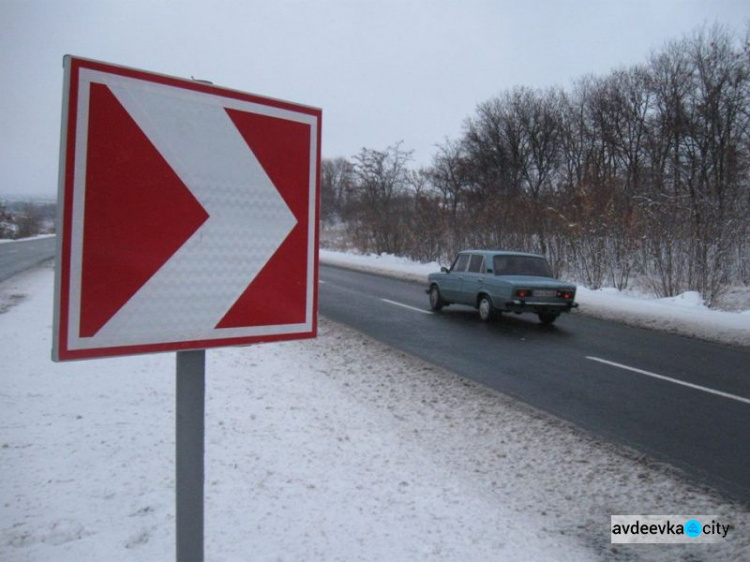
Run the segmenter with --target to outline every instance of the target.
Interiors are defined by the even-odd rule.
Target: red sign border
[[[59,361],[125,356],[161,352],[194,350],[313,338],[317,336],[319,257],[318,252],[320,203],[320,173],[322,130],[322,109],[221,87],[198,81],[184,79],[88,59],[66,55],[64,59],[65,76],[64,80],[58,189],[58,228],[56,264],[52,360]],[[311,331],[190,341],[80,349],[68,349],[68,324],[70,308],[73,196],[74,189],[76,129],[78,120],[77,109],[80,69],[87,69],[179,88],[272,107],[308,115],[314,118],[317,124],[317,146],[316,155],[314,236],[307,244],[313,244],[313,278]]]

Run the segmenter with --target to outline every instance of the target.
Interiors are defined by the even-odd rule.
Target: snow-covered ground
[[[576,299],[581,308],[573,312],[623,322],[631,325],[672,332],[687,336],[739,346],[750,346],[750,310],[731,312],[710,309],[704,305],[699,293],[691,292],[676,297],[661,299],[651,298],[642,293],[634,292],[624,294],[614,289],[590,290],[579,286]],[[404,258],[388,255],[358,255],[328,250],[320,250],[320,259],[322,263],[382,274],[404,279],[426,282],[427,274],[441,270],[438,263],[418,263]]]
[[[750,558],[750,513],[695,485],[678,473],[629,451],[599,443],[567,424],[474,383],[386,347],[344,327],[322,319],[318,339],[207,351],[206,465],[206,559],[213,561],[277,560],[292,561],[439,561],[673,559],[737,560]],[[45,266],[0,283],[0,559],[4,561],[149,561],[174,559],[174,354],[164,354],[60,364],[50,362],[53,270]],[[727,543],[695,545],[610,545],[611,514],[679,514],[714,514],[738,529]]]

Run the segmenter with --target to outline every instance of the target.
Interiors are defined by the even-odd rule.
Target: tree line
[[[56,214],[56,205],[52,203],[34,203],[26,201],[5,204],[0,200],[0,239],[18,239],[30,237],[42,234],[54,233],[55,229],[54,225]]]
[[[352,158],[324,159],[321,169],[322,219],[344,223],[348,238],[360,251],[403,255],[419,260],[447,261],[458,250],[471,247],[503,248],[546,254],[557,274],[578,280],[593,289],[607,285],[625,289],[636,279],[649,285],[658,296],[672,296],[688,290],[698,290],[710,305],[729,284],[750,284],[750,39],[741,40],[717,26],[666,45],[644,64],[616,70],[603,77],[585,76],[568,88],[535,89],[516,87],[480,104],[465,122],[461,136],[438,145],[430,166],[414,169],[411,154],[398,143],[383,150],[364,148]]]

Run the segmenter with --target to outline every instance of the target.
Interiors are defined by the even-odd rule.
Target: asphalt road
[[[590,318],[578,313],[562,316],[553,327],[540,326],[535,316],[505,315],[493,324],[482,324],[473,308],[452,306],[436,314],[430,312],[424,285],[321,265],[319,298],[320,314],[363,332],[380,341],[444,367],[457,374],[479,382],[571,422],[606,440],[626,445],[684,470],[688,476],[715,488],[731,498],[750,504],[750,351]]]
[[[56,237],[47,237],[45,238],[39,238],[0,243],[0,281],[7,279],[16,274],[54,257],[56,246]]]
[[[505,315],[494,324],[481,323],[475,310],[454,305],[437,314],[430,313],[425,285],[321,265],[319,298],[320,314],[363,332],[376,339],[479,382],[574,423],[601,438],[626,445],[685,470],[690,477],[714,487],[731,498],[750,503],[750,351],[590,318],[578,313],[562,316],[553,327],[541,326],[534,316]],[[55,256],[55,237],[0,244],[0,281]]]

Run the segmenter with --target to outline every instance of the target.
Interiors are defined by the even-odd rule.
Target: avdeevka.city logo
[[[691,519],[685,523],[684,527],[684,531],[687,536],[694,538],[699,536],[702,534],[703,530],[701,523],[695,519]]]
[[[723,523],[717,520],[717,516],[703,515],[612,515],[611,520],[611,542],[620,544],[633,543],[708,543],[720,542],[726,539],[732,525]]]

